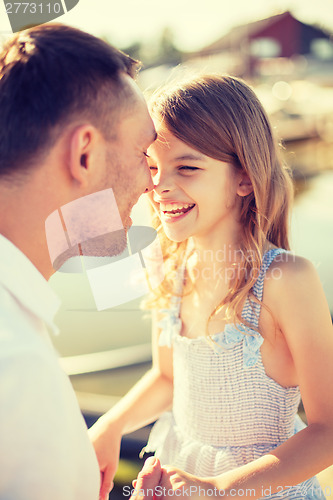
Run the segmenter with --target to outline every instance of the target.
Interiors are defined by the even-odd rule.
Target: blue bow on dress
[[[238,342],[243,342],[243,364],[244,368],[248,368],[254,366],[258,360],[260,352],[260,348],[264,340],[259,332],[243,324],[233,324],[231,323],[226,325],[224,331],[211,336],[214,341],[215,347],[217,343],[221,349],[217,350],[232,349]]]

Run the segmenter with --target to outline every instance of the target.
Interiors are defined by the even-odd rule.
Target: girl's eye
[[[150,157],[145,150],[143,153],[146,158],[150,158]]]
[[[156,166],[151,166],[149,167],[151,171],[157,171],[158,170]]]
[[[183,166],[179,168],[179,170],[186,171],[194,171],[199,170],[199,168],[190,166]]]

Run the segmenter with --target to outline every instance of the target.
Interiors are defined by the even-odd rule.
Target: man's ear
[[[253,191],[253,187],[250,179],[248,175],[244,172],[240,173],[240,177],[237,189],[237,194],[242,197],[244,197],[248,195]]]
[[[78,182],[82,187],[86,187],[89,183],[94,165],[94,161],[97,155],[98,143],[98,137],[99,135],[97,129],[91,125],[87,124],[79,127],[74,130],[70,138],[69,151],[69,172],[72,178]]]

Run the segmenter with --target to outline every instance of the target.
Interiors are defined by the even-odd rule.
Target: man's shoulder
[[[25,352],[33,354],[43,349],[43,343],[41,338],[38,334],[38,325],[33,319],[30,313],[22,307],[11,293],[4,287],[0,283],[0,359],[17,354],[18,356]]]
[[[63,385],[65,376],[59,364],[58,355],[47,337],[45,326],[42,321],[32,315],[29,311],[24,309],[11,293],[4,287],[0,285],[0,397],[8,397],[9,393],[4,394],[10,387],[19,400],[25,394],[32,399],[37,392],[42,394],[46,383],[54,388],[58,385]]]
[[[33,399],[39,395],[41,397],[48,394],[47,386],[55,392],[56,387],[59,387],[59,393],[63,384],[63,379],[64,375],[61,370],[56,354],[42,345],[39,341],[29,340],[22,342],[18,341],[11,332],[5,331],[0,327],[0,404],[3,404],[4,399],[8,401],[12,395],[16,394],[17,401],[21,401],[23,406],[31,406]]]

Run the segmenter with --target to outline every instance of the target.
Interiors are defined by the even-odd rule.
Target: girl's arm
[[[244,466],[214,478],[198,478],[169,467],[164,470],[161,483],[174,489],[192,486],[193,497],[199,489],[215,488],[223,490],[234,498],[244,498],[246,490],[251,499],[259,498],[270,492],[280,492],[284,488],[301,483],[329,466],[333,464],[333,391],[333,335],[331,318],[326,300],[318,277],[313,265],[305,259],[293,257],[291,262],[290,256],[277,264],[273,263],[271,267],[278,265],[282,273],[281,278],[265,282],[267,303],[284,335],[292,356],[308,422],[308,427],[298,433],[268,454]]]
[[[333,463],[333,395],[332,391],[333,381],[333,336],[332,323],[328,306],[317,274],[312,264],[304,258],[286,256],[284,261],[274,265],[279,266],[281,271],[281,279],[271,280],[267,288],[270,293],[269,304],[289,347],[293,360],[308,422],[308,427],[289,439],[269,454],[228,475],[232,485],[239,486],[243,483],[255,488],[260,497],[261,487],[272,487],[272,492],[291,485],[295,485],[313,476]]]
[[[153,331],[152,335],[153,353],[153,366],[118,403],[99,419],[89,430],[89,434],[95,449],[99,464],[102,477],[101,498],[108,498],[108,494],[112,487],[112,481],[118,466],[121,439],[123,435],[136,430],[152,422],[163,412],[170,408],[172,403],[173,385],[172,349],[158,346],[159,331],[157,327],[157,314],[153,313]]]

